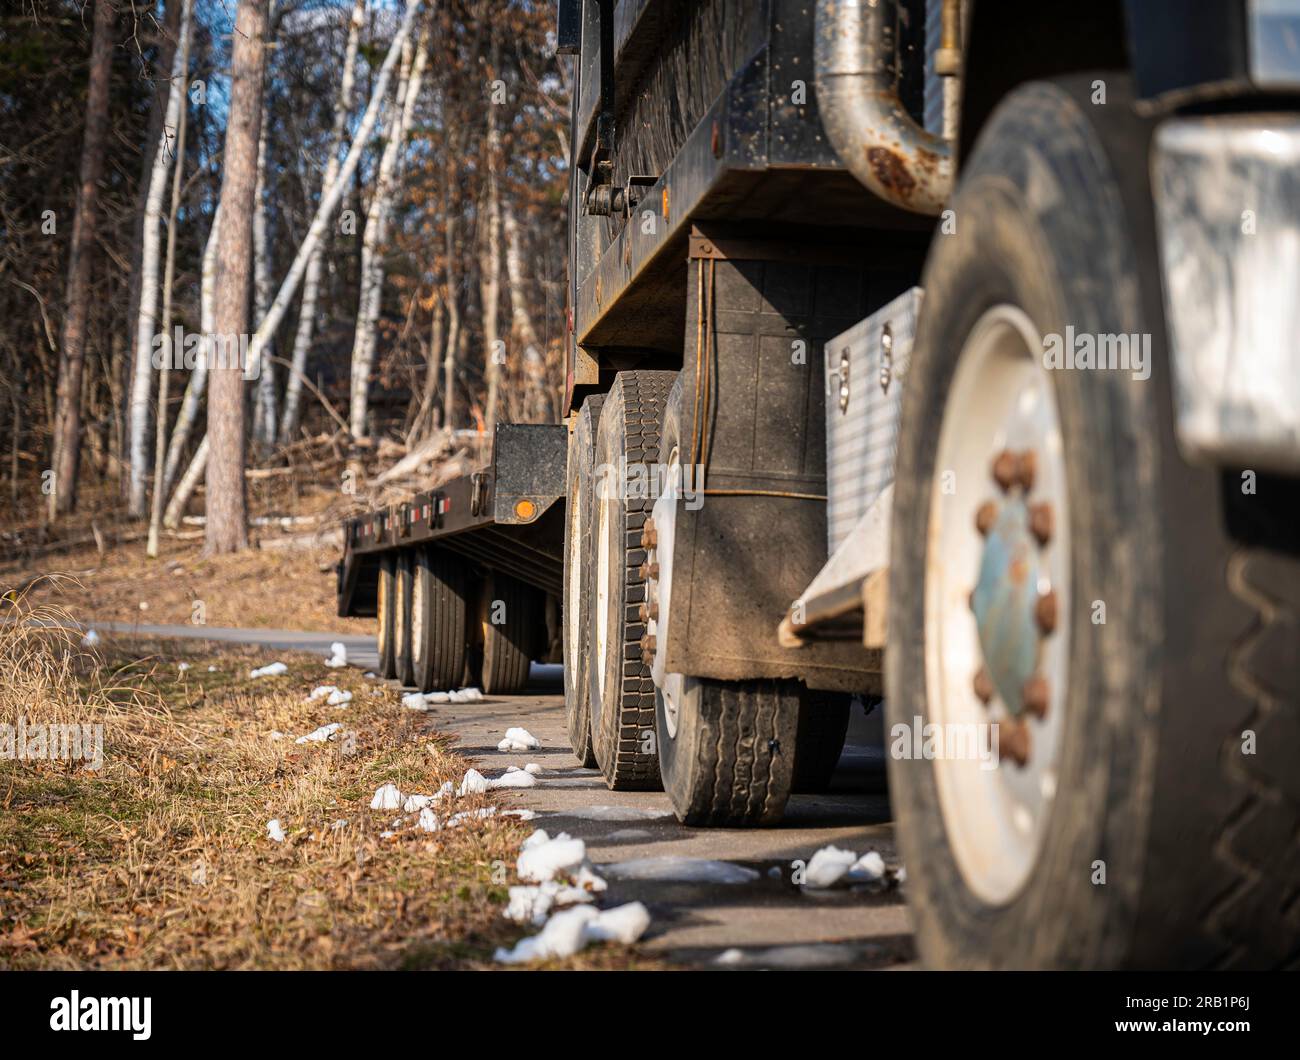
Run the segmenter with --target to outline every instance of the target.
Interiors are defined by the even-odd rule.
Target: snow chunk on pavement
[[[636,859],[608,864],[602,866],[607,875],[616,879],[647,880],[653,881],[731,884],[751,883],[759,879],[760,875],[756,870],[724,861],[673,856]]]
[[[526,751],[540,748],[540,741],[525,729],[518,727],[511,727],[507,729],[503,740],[498,743],[498,751]]]
[[[572,956],[592,941],[617,941],[629,944],[638,940],[650,924],[649,913],[641,902],[633,902],[610,910],[598,911],[587,905],[579,905],[553,915],[539,934],[522,940],[511,951],[500,947],[493,956],[498,962],[510,964]]]
[[[457,791],[458,796],[486,792],[490,786],[487,779],[475,769],[471,768],[466,773]]]
[[[265,676],[274,676],[287,673],[287,666],[282,662],[277,661],[266,666],[251,670],[249,674],[250,678],[259,678]]]
[[[403,803],[403,794],[394,784],[388,783],[377,789],[371,801],[370,808],[376,810],[389,810],[398,809]]]
[[[492,789],[509,788],[526,788],[536,786],[537,780],[533,774],[520,769],[514,769],[497,778],[490,781],[488,785]]]
[[[346,645],[342,642],[333,642],[330,647],[331,655],[325,660],[325,665],[330,668],[339,668],[347,665],[347,652]]]
[[[545,832],[539,830],[521,848],[516,865],[516,872],[523,881],[542,882],[553,879],[557,874],[567,873],[578,868],[586,858],[586,848],[583,840],[571,838],[564,832],[552,839],[547,837]],[[540,841],[535,838],[539,834],[544,837]]]
[[[541,766],[537,763],[527,763],[524,767],[524,771],[535,776],[540,774],[543,771]]]
[[[280,843],[284,841],[286,837],[279,819],[271,819],[267,824],[268,837],[272,842]]]
[[[424,696],[418,692],[404,694],[401,698],[402,705],[408,709],[419,711],[428,711],[429,705]]]
[[[848,871],[847,878],[854,882],[878,882],[884,879],[886,871],[886,867],[882,857],[877,851],[868,851],[853,864]]]
[[[833,887],[843,879],[857,860],[856,852],[839,849],[831,844],[816,851],[806,866],[803,886],[817,889],[823,889]]]
[[[330,723],[315,730],[311,733],[297,738],[295,742],[300,744],[328,742],[343,726],[339,723]]]

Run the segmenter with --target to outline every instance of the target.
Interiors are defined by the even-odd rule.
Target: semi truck
[[[572,751],[615,789],[664,789],[679,820],[705,828],[773,825],[793,792],[824,786],[840,753],[851,704],[883,702],[890,798],[921,957],[934,967],[1274,967],[1300,964],[1300,92],[1300,0],[695,0],[559,0],[555,45],[573,60],[565,423],[497,426],[492,461],[476,473],[349,521],[338,583],[341,615],[378,615],[383,674],[428,690],[474,682],[491,694],[522,690],[531,660],[562,661]]]

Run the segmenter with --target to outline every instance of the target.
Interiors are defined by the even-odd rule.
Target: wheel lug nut
[[[1016,479],[1026,493],[1032,490],[1036,475],[1036,455],[1033,450],[1025,450],[1019,454]]]
[[[1043,635],[1051,635],[1057,627],[1058,617],[1058,600],[1054,590],[1049,590],[1048,592],[1039,596],[1035,605],[1035,618],[1038,626]]]
[[[640,576],[643,581],[647,581],[653,579],[657,579],[659,574],[659,563],[652,561],[647,561],[640,566]]]
[[[644,623],[654,620],[658,621],[658,610],[657,601],[651,600],[652,601],[640,603],[638,610],[640,621]]]
[[[1015,454],[1008,450],[1004,450],[995,458],[992,468],[992,475],[999,487],[1005,492],[1017,481],[1019,469],[1019,461]]]
[[[1054,514],[1051,505],[1046,503],[1040,503],[1031,506],[1029,513],[1029,523],[1030,529],[1040,546],[1046,545],[1051,539],[1054,529]]]
[[[641,546],[648,549],[656,547],[657,543],[657,532],[652,521],[647,519],[646,523],[642,530],[641,537]]]
[[[999,749],[1000,756],[1007,758],[1022,768],[1028,760],[1030,752],[1030,735],[1028,727],[1022,719],[1005,719],[998,723]]]
[[[987,536],[996,521],[998,512],[997,506],[992,502],[984,502],[977,511],[975,519],[976,528],[981,535]]]
[[[643,653],[647,652],[652,653],[656,650],[656,638],[654,634],[646,633],[641,636],[640,643]]]
[[[986,668],[982,666],[974,678],[973,685],[976,696],[985,704],[989,703],[994,694],[995,690],[992,680]]]
[[[1022,690],[1022,700],[1025,711],[1032,715],[1040,720],[1046,716],[1050,701],[1050,689],[1047,681],[1043,676],[1035,675],[1026,681]]]

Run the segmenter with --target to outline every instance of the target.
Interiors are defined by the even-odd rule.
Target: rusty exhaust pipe
[[[919,214],[938,215],[951,192],[954,178],[953,151],[950,140],[932,134],[916,123],[900,101],[888,67],[894,44],[895,0],[817,0],[815,19],[815,82],[820,115],[830,143],[847,169],[872,192],[891,203]],[[947,0],[944,6],[944,65],[959,63],[957,1]]]

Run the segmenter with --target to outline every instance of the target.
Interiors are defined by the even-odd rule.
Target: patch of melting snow
[[[537,817],[537,813],[530,809],[509,809],[501,811],[501,816],[507,816],[514,817],[522,821],[529,821],[533,820]]]
[[[602,804],[565,810],[559,815],[586,820],[616,822],[656,820],[672,817],[671,812],[650,809]]]
[[[531,882],[543,882],[553,879],[556,875],[577,870],[586,859],[585,843],[580,839],[571,838],[567,833],[561,833],[552,839],[544,829],[537,829],[522,845],[516,864],[516,870],[520,879]]]
[[[752,883],[760,878],[760,873],[753,869],[724,861],[673,856],[644,858],[604,864],[600,867],[610,877],[621,880],[643,880],[647,881],[734,884]]]
[[[347,652],[346,645],[342,642],[333,642],[330,647],[331,655],[325,661],[325,665],[330,668],[340,668],[347,665]]]
[[[338,691],[337,686],[331,685],[323,685],[313,688],[305,702],[311,703],[328,696]]]
[[[467,794],[473,794],[486,792],[490,786],[487,779],[475,769],[471,768],[465,774],[457,791],[457,796],[463,796]]]
[[[191,669],[191,664],[187,662],[182,662],[178,664],[178,672],[182,673]]]
[[[517,923],[542,927],[554,908],[594,902],[592,894],[579,886],[562,884],[553,880],[534,885],[519,885],[509,887],[509,902],[503,916]]]
[[[771,967],[792,969],[826,967],[850,963],[862,956],[860,948],[840,943],[808,943],[774,947],[747,951],[736,948],[727,949],[714,958],[713,964],[726,967]]]
[[[278,730],[273,730],[270,734],[270,740],[277,741],[283,739],[287,736]]]
[[[506,732],[503,739],[498,743],[498,750],[503,752],[512,751],[526,751],[540,748],[540,741],[525,729],[518,727],[509,727]]]
[[[392,783],[383,785],[375,791],[370,806],[371,810],[387,810],[398,809],[402,804],[404,800],[402,792]]]
[[[278,843],[282,843],[286,837],[279,819],[272,819],[267,822],[267,828],[268,838],[272,841]]]
[[[331,723],[320,727],[308,734],[297,738],[295,743],[299,744],[316,743],[323,743],[329,741],[343,726],[339,723]]]
[[[493,956],[497,962],[511,964],[572,956],[592,941],[616,941],[629,944],[638,940],[649,926],[650,918],[645,906],[638,901],[609,910],[599,911],[586,904],[578,905],[552,915],[539,934],[520,940],[510,951],[500,947]]]
[[[652,838],[652,833],[644,829],[629,828],[616,830],[600,838],[602,842],[621,842],[638,841]]]
[[[869,850],[860,857],[853,851],[843,850],[830,845],[817,850],[806,866],[802,885],[805,889],[823,890],[841,886],[866,885],[877,887],[888,886],[891,882],[901,883],[905,876],[902,866],[891,876],[882,856],[877,851]]]
[[[287,667],[283,662],[277,661],[262,667],[251,670],[249,674],[250,678],[258,678],[266,676],[275,676],[283,674],[287,672]]]
[[[81,641],[82,645],[89,647],[94,647],[100,643],[100,636],[98,632],[92,628],[87,630]]]
[[[536,786],[538,782],[533,774],[513,767],[501,776],[488,782],[488,787],[493,789],[514,788],[527,788]]]

